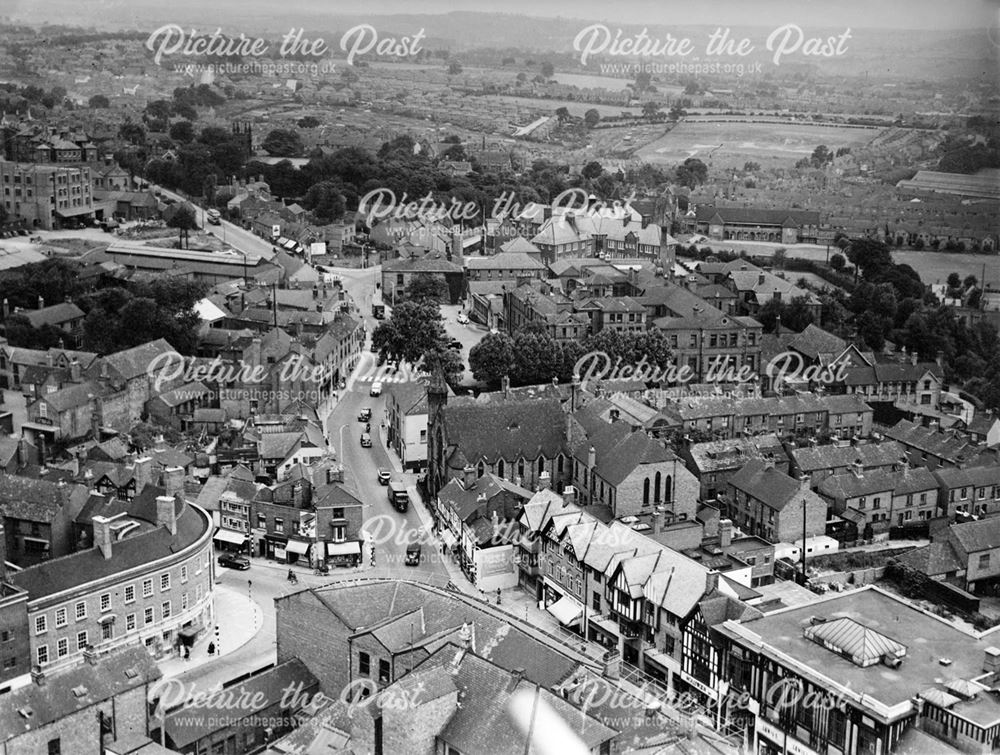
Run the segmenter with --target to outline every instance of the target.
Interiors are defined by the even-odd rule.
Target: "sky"
[[[457,10],[537,16],[614,21],[620,24],[770,26],[794,23],[800,26],[902,29],[980,29],[1000,26],[1000,0],[614,0],[509,0],[499,3],[494,0],[372,0],[362,3],[339,0],[294,0],[287,9],[320,15],[369,15],[429,13],[436,14]],[[214,16],[229,15],[238,19],[241,12],[256,15],[281,14],[273,0],[206,0],[176,0],[176,6],[200,5]],[[96,13],[123,5],[141,17],[143,7],[164,11],[162,0],[74,0],[74,9],[93,8]],[[0,5],[13,9],[14,15],[29,10],[36,19],[49,4],[54,12],[50,22],[58,24],[60,0],[4,0]]]

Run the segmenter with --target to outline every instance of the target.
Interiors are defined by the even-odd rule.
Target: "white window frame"
[[[148,578],[143,580],[142,587],[142,596],[145,598],[151,597],[153,594],[153,582],[152,578]]]
[[[55,610],[55,627],[61,627],[68,625],[68,611],[65,605],[60,607]]]
[[[111,610],[111,593],[105,593],[100,595],[100,610],[102,613],[107,612]]]
[[[83,650],[89,643],[89,633],[85,630],[77,632],[76,641],[77,639],[77,647],[78,651]]]
[[[34,622],[35,634],[38,635],[46,633],[48,631],[47,614],[42,614],[34,617]]]
[[[124,603],[129,604],[135,602],[135,584],[125,585],[124,592]]]
[[[49,663],[48,648],[47,644],[41,644],[36,649],[36,660],[39,666]]]
[[[135,612],[130,614],[126,615],[126,631],[135,631],[137,625]]]
[[[87,606],[85,601],[78,601],[75,606],[75,620],[78,621],[85,620],[87,617]]]
[[[171,586],[170,574],[169,572],[165,572],[160,575],[160,590],[161,592],[169,590]]]

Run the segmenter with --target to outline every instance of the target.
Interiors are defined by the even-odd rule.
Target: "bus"
[[[404,482],[397,480],[392,480],[388,486],[388,499],[395,509],[401,512],[407,512],[409,503],[409,496]]]

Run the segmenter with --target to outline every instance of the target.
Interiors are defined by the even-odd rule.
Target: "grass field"
[[[736,121],[713,122],[687,119],[681,122],[667,134],[640,149],[637,156],[646,162],[676,164],[690,157],[697,157],[715,169],[742,168],[747,161],[758,162],[763,169],[792,167],[796,161],[811,154],[817,145],[824,144],[832,150],[843,147],[856,148],[868,142],[880,133],[880,129],[873,129],[791,123],[752,123]]]

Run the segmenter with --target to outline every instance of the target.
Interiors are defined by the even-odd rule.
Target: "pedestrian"
[[[189,646],[185,646],[185,652],[184,656],[186,662],[190,660],[190,648]]]
[[[215,652],[215,646],[214,642],[210,642],[208,648],[208,653],[210,656],[214,656]]]

